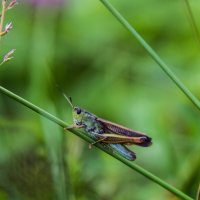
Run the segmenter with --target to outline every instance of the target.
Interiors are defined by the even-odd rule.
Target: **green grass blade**
[[[104,5],[114,16],[124,27],[130,31],[130,32],[139,42],[146,50],[154,60],[161,68],[170,78],[179,88],[190,100],[200,111],[200,102],[190,91],[180,80],[174,73],[159,56],[151,47],[139,34],[123,16],[106,0],[100,0]]]
[[[196,196],[196,199],[194,200],[199,200],[200,198],[200,183],[198,189]]]
[[[182,192],[171,185],[162,180],[148,171],[139,166],[133,162],[129,161],[117,154],[110,152],[105,149],[99,144],[99,143],[94,145],[98,147],[98,148],[109,154],[113,157],[120,161],[131,168],[135,170],[146,177],[169,191],[182,199],[187,200],[191,200],[193,199]],[[0,92],[6,95],[16,101],[17,101],[25,106],[54,122],[64,128],[68,126],[65,122],[52,115],[46,111],[33,104],[17,95],[6,89],[1,86],[0,87]],[[72,130],[69,131],[79,136],[83,139],[91,143],[93,140],[85,135],[83,132],[72,129]]]
[[[193,15],[193,13],[190,5],[188,0],[183,1],[185,2],[186,7],[188,14],[189,21],[196,37],[196,39],[198,43],[198,47],[200,47],[200,35],[197,24]]]

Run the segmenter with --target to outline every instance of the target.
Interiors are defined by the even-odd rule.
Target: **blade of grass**
[[[30,50],[29,59],[29,82],[28,91],[30,92],[29,96],[33,98],[37,103],[42,98],[45,102],[46,108],[52,112],[52,113],[56,113],[56,109],[54,105],[45,98],[44,91],[46,91],[48,80],[45,81],[43,74],[49,74],[49,68],[46,63],[46,59],[47,60],[52,63],[54,56],[54,50],[56,49],[54,40],[56,36],[56,27],[57,17],[60,11],[56,9],[49,14],[47,19],[44,16],[44,10],[38,5],[33,6],[33,26],[31,26],[31,34],[29,38],[29,46]],[[67,159],[65,159],[66,155],[64,152],[63,135],[59,127],[52,123],[51,124],[46,120],[42,116],[40,120],[43,130],[43,137],[46,145],[46,149],[48,157],[49,163],[49,167],[51,171],[52,180],[52,184],[54,191],[55,199],[60,200],[66,199],[70,199],[70,196],[73,196],[72,191],[70,185]],[[42,43],[41,40],[44,40],[49,42]],[[32,92],[38,90],[36,89],[40,88],[37,93]],[[48,28],[48,34],[45,32]],[[39,42],[42,45],[38,45]],[[46,24],[46,26],[43,25]]]
[[[200,34],[198,29],[197,24],[193,15],[193,13],[190,5],[188,0],[183,1],[185,2],[185,4],[188,14],[189,21],[196,37],[196,39],[198,43],[198,47],[200,47]]]
[[[4,18],[6,10],[6,1],[3,0],[2,3],[2,11],[0,21],[0,34],[2,32],[3,28],[3,26]],[[0,35],[0,39],[1,41],[1,37]]]
[[[154,60],[169,77],[178,87],[189,99],[200,111],[200,102],[190,91],[180,80],[174,73],[159,56],[151,47],[140,35],[122,15],[106,0],[100,0],[103,4],[112,14],[129,32],[130,30],[130,32],[146,50]]]
[[[177,196],[185,200],[191,200],[193,199],[182,192],[151,173],[143,168],[139,166],[133,162],[129,161],[117,154],[111,152],[105,149],[99,143],[94,145],[98,147],[98,148],[102,150],[123,163],[127,166],[128,166],[144,176],[149,179],[156,183],[162,187],[166,189]],[[16,101],[20,103],[34,111],[54,122],[63,128],[68,126],[68,124],[63,121],[52,115],[46,111],[33,104],[17,95],[6,89],[1,86],[0,87],[0,92],[6,95]],[[85,135],[84,132],[78,131],[74,129],[70,129],[70,131],[83,139],[89,142],[89,143],[93,142],[93,140]]]
[[[198,189],[196,196],[196,200],[199,200],[200,198],[200,183]]]
[[[50,165],[51,170],[52,174],[52,177],[54,185],[54,189],[56,194],[55,199],[61,200],[66,199],[70,199],[69,196],[69,192],[65,191],[71,186],[69,185],[66,186],[66,172],[64,155],[63,142],[63,136],[64,136],[55,124],[51,123],[51,124],[46,121],[43,117],[41,117],[41,121],[43,130],[44,137],[46,144],[48,153],[48,157],[51,164]],[[49,106],[52,111],[54,109],[53,105],[49,104],[48,103],[48,107],[49,109]]]

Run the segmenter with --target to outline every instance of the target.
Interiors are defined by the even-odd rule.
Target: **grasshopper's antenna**
[[[56,84],[57,89],[61,92],[64,97],[68,102],[72,108],[73,110],[74,107],[72,103],[72,98],[67,96],[59,86],[59,85]]]
[[[72,103],[72,98],[71,97],[67,97],[65,93],[62,93],[65,98],[68,102],[73,109],[74,107]]]

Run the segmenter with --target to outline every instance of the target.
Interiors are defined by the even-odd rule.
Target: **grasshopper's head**
[[[85,111],[79,107],[74,107],[72,112],[73,116],[74,123],[77,125],[83,125],[84,120],[85,122],[86,115]]]
[[[72,108],[72,112],[74,123],[77,125],[83,125],[82,121],[83,122],[85,118],[85,110],[82,109],[78,107],[73,105],[71,97],[68,97],[63,93],[64,96]]]

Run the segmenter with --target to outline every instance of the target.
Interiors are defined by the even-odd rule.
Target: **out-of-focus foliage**
[[[1,56],[13,48],[17,49],[13,60],[0,67],[0,81],[3,86],[72,124],[71,108],[55,87],[57,82],[68,95],[72,96],[74,103],[102,117],[124,125],[133,129],[143,131],[153,138],[153,144],[150,148],[131,147],[137,154],[136,163],[193,197],[197,191],[200,176],[199,172],[200,166],[200,135],[199,112],[183,94],[161,70],[141,46],[115,19],[98,0],[36,1],[23,1],[14,9],[6,14],[5,22],[12,21],[13,28],[6,37],[1,40],[0,52]],[[0,199],[113,199],[117,200],[124,199],[150,200],[159,199],[177,199],[172,195],[149,180],[143,177],[95,148],[89,150],[86,142],[69,133],[64,131],[55,125],[14,101],[0,94]],[[117,8],[166,62],[176,74],[190,89],[200,99],[200,75],[199,71],[200,61],[200,48],[190,23],[184,1],[163,1],[159,0],[121,1],[111,1]],[[190,4],[196,22],[200,22],[200,2],[192,0]]]

